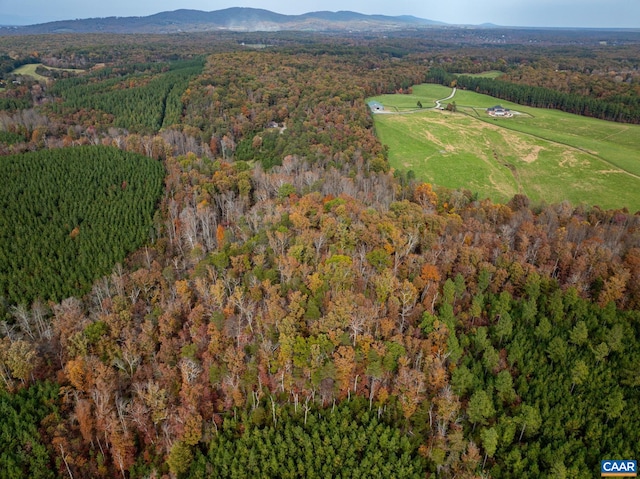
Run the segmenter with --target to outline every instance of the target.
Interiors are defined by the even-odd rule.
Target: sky
[[[232,7],[246,7],[261,8],[284,14],[299,14],[316,11],[330,11],[349,10],[366,14],[407,15],[454,24],[478,24],[489,23],[510,26],[613,28],[640,28],[640,0],[455,0],[451,1],[435,0],[333,0],[230,0],[116,0],[98,1],[76,0],[0,0],[0,24],[29,24],[60,20],[116,16],[144,16],[183,8],[196,10],[211,11]]]

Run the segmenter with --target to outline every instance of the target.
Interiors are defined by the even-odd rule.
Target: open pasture
[[[41,75],[36,72],[36,68],[43,65],[39,63],[37,64],[29,64],[23,65],[13,71],[12,74],[19,75],[30,76],[38,81],[46,81],[47,77]],[[49,70],[59,71],[80,72],[84,72],[84,70],[72,69],[67,69],[51,67],[43,66]]]
[[[421,110],[417,105],[421,101],[423,109],[434,108],[436,100],[448,97],[451,93],[451,89],[439,85],[427,84],[413,85],[411,94],[390,94],[377,96],[372,99],[383,104],[387,112],[395,112]]]
[[[390,160],[393,167],[413,170],[419,179],[450,188],[465,188],[496,201],[506,201],[517,193],[523,193],[536,202],[556,203],[567,200],[573,204],[583,203],[608,208],[628,207],[632,211],[640,209],[640,126],[603,121],[569,114],[558,111],[526,107],[472,92],[458,90],[453,98],[442,103],[456,102],[458,113],[429,109],[401,115],[379,114],[374,115],[377,132],[382,142],[390,147]],[[435,100],[450,96],[452,89],[437,85],[420,85],[413,88],[413,95],[385,95],[373,98],[385,106],[385,111],[394,112],[393,108],[408,104],[408,96],[413,102],[421,101],[424,107],[433,105]],[[515,112],[512,118],[491,118],[485,112],[486,108],[499,104]]]
[[[503,75],[503,71],[494,70],[490,70],[492,71],[488,71],[480,73],[473,74],[465,73],[457,73],[457,75],[464,75],[473,77],[490,78],[494,79],[499,77],[499,76]]]
[[[35,72],[37,68],[41,64],[27,64],[21,66],[13,71],[12,74],[18,75],[29,76],[39,81],[46,81],[47,78]]]

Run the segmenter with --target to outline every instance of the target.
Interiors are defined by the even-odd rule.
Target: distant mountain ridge
[[[184,9],[159,13],[142,17],[114,17],[66,20],[33,25],[0,28],[0,34],[98,33],[165,33],[223,31],[277,31],[281,30],[324,31],[380,31],[443,25],[445,23],[405,15],[401,16],[369,15],[348,11],[331,12],[327,11],[312,12],[299,15],[285,15],[262,9],[233,7],[226,9],[208,12]]]

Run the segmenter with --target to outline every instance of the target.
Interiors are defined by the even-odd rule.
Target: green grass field
[[[12,74],[19,75],[30,76],[35,79],[39,81],[46,81],[47,78],[37,73],[36,72],[36,68],[42,64],[27,64],[21,66],[13,71]]]
[[[451,90],[437,85],[421,84],[412,87],[412,94],[401,94],[383,95],[371,98],[366,101],[373,100],[380,102],[385,106],[385,110],[392,112],[397,112],[418,110],[418,101],[422,102],[423,108],[429,108],[434,107],[436,101],[449,95]],[[431,88],[435,86],[440,88]]]
[[[488,71],[481,73],[476,74],[462,73],[457,73],[457,75],[464,75],[474,77],[493,78],[493,79],[497,78],[503,74],[503,72],[495,70],[491,70],[493,71]]]
[[[36,74],[36,69],[43,64],[27,64],[21,66],[13,71],[12,74],[30,76],[38,81],[46,81],[47,78],[37,73]],[[72,69],[67,69],[50,67],[44,66],[49,70],[61,71],[80,72],[84,72],[84,70]]]
[[[640,210],[640,126],[609,122],[568,114],[554,110],[529,108],[471,92],[458,90],[453,98],[442,103],[456,102],[458,113],[429,109],[435,100],[450,96],[452,89],[437,85],[417,85],[411,95],[385,95],[373,98],[384,105],[387,112],[404,112],[404,114],[375,114],[374,118],[378,136],[390,149],[390,161],[393,167],[413,170],[419,179],[450,188],[465,188],[496,201],[505,202],[517,193],[523,193],[536,202],[556,203],[567,200],[573,204],[583,203],[608,208],[628,207],[632,211]],[[498,104],[518,113],[512,118],[491,118],[485,112],[486,108]],[[426,109],[419,110],[415,106],[419,100]]]

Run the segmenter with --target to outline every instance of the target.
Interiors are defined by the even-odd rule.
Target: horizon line
[[[61,22],[70,22],[92,20],[121,19],[134,19],[146,18],[165,13],[184,11],[211,13],[237,9],[246,10],[258,10],[288,17],[298,17],[315,13],[352,13],[365,16],[379,16],[393,18],[411,17],[437,24],[432,26],[467,27],[488,27],[514,29],[543,29],[566,30],[600,30],[623,31],[640,31],[640,26],[631,27],[603,26],[561,26],[539,25],[511,25],[499,24],[488,21],[477,23],[453,23],[420,17],[409,13],[393,15],[379,13],[367,14],[352,10],[316,10],[298,14],[286,14],[263,8],[238,6],[212,10],[206,10],[187,8],[180,8],[173,10],[165,10],[145,15],[117,15],[40,20],[35,23],[21,23],[34,21],[14,15],[8,23],[0,23],[0,28],[14,28],[29,27]]]

